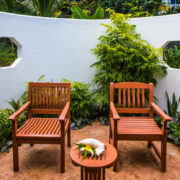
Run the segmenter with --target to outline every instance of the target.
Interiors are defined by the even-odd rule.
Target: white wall
[[[96,61],[96,57],[90,53],[90,49],[94,48],[98,42],[98,37],[105,32],[105,28],[99,24],[104,23],[110,23],[110,20],[85,20],[63,19],[48,18],[24,16],[5,13],[0,13],[0,37],[10,37],[16,40],[19,47],[18,54],[18,58],[12,66],[3,68],[0,68],[0,108],[8,107],[5,101],[11,98],[17,99],[21,94],[25,87],[22,82],[29,81],[35,81],[42,75],[46,76],[45,80],[60,81],[63,77],[73,81],[91,82],[94,72],[90,65]],[[160,47],[168,41],[175,40],[180,40],[180,34],[178,31],[180,28],[180,14],[172,15],[155,17],[137,18],[131,19],[131,23],[137,25],[137,32],[141,33],[142,37],[156,47]],[[173,70],[169,69],[168,74],[165,78],[158,80],[158,84],[154,94],[159,98],[159,104],[164,110],[166,106],[165,91],[167,91],[171,94],[174,90],[179,97],[180,95],[180,70]]]

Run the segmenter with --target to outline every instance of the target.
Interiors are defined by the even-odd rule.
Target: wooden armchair
[[[22,106],[19,110],[12,114],[8,119],[12,121],[13,153],[13,161],[14,171],[18,171],[19,167],[18,154],[18,144],[61,144],[61,150],[60,157],[61,167],[60,169],[61,173],[65,173],[65,136],[67,132],[68,148],[71,144],[70,137],[70,83],[29,83],[28,102]],[[24,125],[17,129],[17,117],[23,112],[28,109],[28,118]],[[54,118],[48,118],[50,117],[43,118],[39,117],[46,114],[56,114],[60,117]]]
[[[148,141],[148,147],[152,146],[157,154],[161,161],[161,168],[162,172],[166,172],[166,155],[167,133],[167,122],[172,119],[167,115],[154,103],[153,90],[153,84],[151,83],[148,84],[135,82],[124,82],[120,83],[110,83],[110,143],[114,145],[117,149],[117,140],[131,140]],[[159,128],[154,121],[153,116],[154,111],[160,115],[162,119],[163,123],[162,129]],[[158,149],[152,141],[161,141],[161,153]],[[117,161],[116,161],[113,168],[115,172],[117,169]],[[131,117],[126,114],[136,114],[136,116]],[[144,116],[137,116],[140,114],[144,114]],[[118,97],[116,102],[114,97]],[[116,109],[115,104],[118,104]],[[120,116],[119,113],[123,115],[124,116]],[[144,96],[149,97],[148,99]]]

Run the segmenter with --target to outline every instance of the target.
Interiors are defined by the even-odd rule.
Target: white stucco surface
[[[26,16],[4,13],[0,12],[0,37],[9,37],[13,39],[19,47],[18,52],[18,58],[10,67],[0,68],[0,108],[5,108],[8,106],[6,100],[12,98],[17,100],[25,89],[24,81],[36,81],[41,75],[45,75],[45,81],[51,81],[58,82],[63,78],[64,78],[74,81],[91,82],[94,72],[90,65],[96,61],[96,57],[90,53],[90,49],[94,48],[98,42],[98,37],[105,32],[105,28],[99,24],[104,23],[110,23],[110,20],[86,20],[64,19],[47,18]],[[179,31],[180,27],[180,14],[171,15],[155,17],[137,18],[131,19],[131,23],[136,25],[137,31],[141,34],[143,38],[156,47],[161,47],[168,41],[180,40],[180,35]],[[175,92],[177,96],[180,96],[180,70],[169,69],[168,70],[168,75],[164,78],[158,80],[158,84],[155,90],[155,95],[159,100],[159,104],[163,110],[166,108],[166,104],[165,91],[168,91],[171,97],[172,92]]]

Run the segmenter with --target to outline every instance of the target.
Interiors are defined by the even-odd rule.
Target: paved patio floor
[[[22,145],[19,149],[20,168],[18,172],[14,173],[12,169],[12,148],[10,149],[10,153],[0,153],[0,180],[40,180],[38,179],[47,180],[80,180],[80,168],[72,165],[69,155],[69,148],[66,147],[66,171],[63,175],[59,173],[59,157],[60,149],[59,145],[34,145],[32,148],[28,145]],[[123,141],[118,143],[118,172],[113,172],[111,168],[106,170],[106,180],[133,180],[137,179],[144,180],[180,180],[180,147],[176,146],[172,143],[168,143],[167,169],[167,173],[161,173],[159,166],[159,161],[153,150],[149,150],[146,145],[146,142],[128,141]],[[91,126],[87,126],[80,130],[76,130],[72,131],[72,144],[83,138],[91,137],[102,140],[108,141],[108,136],[109,130],[108,126],[103,126],[98,123],[100,122],[96,122]]]

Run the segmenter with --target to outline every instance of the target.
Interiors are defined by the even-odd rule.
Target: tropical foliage
[[[167,127],[168,139],[174,142],[175,144],[180,145],[180,112],[178,110],[179,105],[180,101],[180,96],[179,99],[176,99],[176,96],[174,92],[171,99],[170,99],[168,94],[166,91],[167,105],[167,112],[165,111],[172,119],[171,121],[167,123]],[[160,116],[156,116],[155,119],[156,122],[159,127],[162,128],[162,120]]]
[[[0,65],[1,67],[6,66],[8,66],[12,64],[17,57],[17,48],[15,44],[8,38],[0,38]]]
[[[174,91],[172,97],[172,99],[171,101],[168,94],[166,91],[167,105],[167,111],[168,109],[167,113],[168,115],[174,118],[177,117],[178,109],[180,101],[180,96],[178,100],[177,100]]]
[[[104,17],[104,10],[103,8],[99,6],[96,10],[94,14],[90,16],[91,15],[86,14],[88,13],[84,11],[79,7],[77,6],[73,6],[72,5],[71,10],[73,14],[73,18],[80,19],[103,19]]]
[[[42,16],[49,17],[54,15],[55,11],[54,6],[55,0],[31,0],[36,11],[37,15]]]
[[[171,8],[171,9],[160,0],[105,0],[70,0],[1,0],[0,3],[0,11],[4,11],[16,13],[33,15],[48,16],[71,18],[72,13],[71,9],[74,5],[78,6],[90,16],[92,16],[95,12],[99,5],[100,6],[104,9],[110,8],[115,11],[119,13],[130,14],[135,17],[140,16],[158,15],[162,14],[175,13],[179,12],[179,8]],[[106,13],[104,17],[108,17],[108,13]]]
[[[165,48],[164,51],[163,56],[164,54],[164,60],[169,66],[173,68],[178,68],[179,70],[180,66],[180,50],[176,45],[172,48]]]
[[[122,14],[116,13],[112,10],[108,9],[110,16],[113,25],[103,24],[107,29],[106,34],[101,36],[99,39],[99,43],[96,48],[92,50],[92,53],[95,54],[98,59],[99,60],[92,65],[96,72],[93,81],[96,89],[95,91],[97,99],[101,103],[101,107],[108,106],[109,102],[109,86],[110,82],[119,82],[132,81],[143,82],[147,83],[152,82],[156,85],[156,77],[162,77],[167,74],[166,67],[164,63],[161,59],[161,53],[160,49],[156,49],[149,44],[144,40],[141,39],[140,34],[135,33],[135,26],[127,23],[130,16]]]
[[[93,98],[92,94],[89,89],[90,87],[90,85],[89,84],[85,84],[81,82],[75,82],[77,81],[72,82],[66,79],[63,79],[62,82],[71,82],[71,121],[73,122],[71,126],[73,128],[81,128],[88,124],[91,124],[91,115],[93,107]]]

